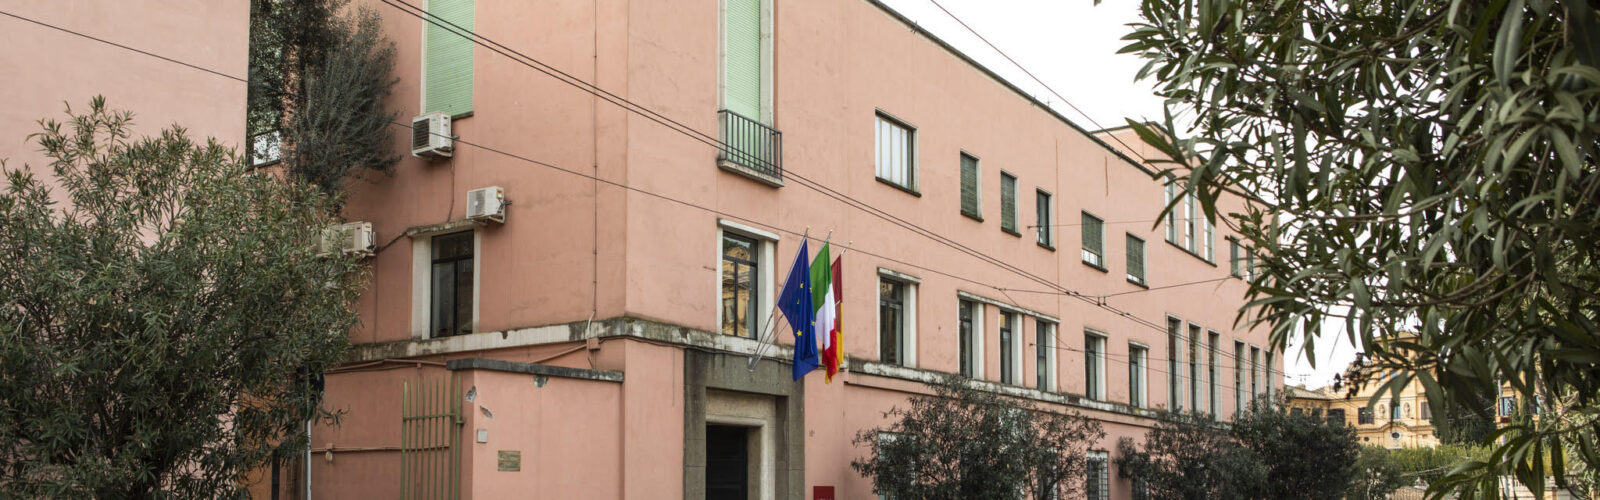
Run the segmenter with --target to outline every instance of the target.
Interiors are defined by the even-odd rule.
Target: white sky
[[[1120,38],[1132,30],[1126,25],[1138,21],[1138,2],[1131,0],[1107,0],[1097,6],[1090,0],[936,0],[1068,100],[1069,106],[970,33],[929,0],[881,0],[917,23],[920,28],[937,36],[1090,131],[1123,125],[1126,119],[1159,119],[1162,115],[1162,100],[1153,95],[1151,84],[1133,80],[1145,61],[1132,54],[1116,54],[1126,43]],[[1354,358],[1355,350],[1343,334],[1342,323],[1329,323],[1316,346],[1317,366],[1314,370],[1297,345],[1291,344],[1285,358],[1287,383],[1318,387],[1326,385]]]

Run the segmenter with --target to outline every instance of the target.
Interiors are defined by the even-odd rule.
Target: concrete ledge
[[[1082,409],[1140,418],[1155,418],[1161,410],[1134,407],[1129,405],[1089,399],[1077,395],[1062,393],[1042,391],[1036,389],[984,380],[969,380],[970,387],[983,391],[1023,399],[1055,404]],[[867,375],[928,384],[938,384],[947,373],[926,370],[857,359],[849,359],[849,373],[857,375]]]
[[[623,382],[624,376],[623,372],[617,371],[583,369],[481,358],[465,358],[446,361],[446,368],[450,370],[485,370],[600,381],[611,382]]]

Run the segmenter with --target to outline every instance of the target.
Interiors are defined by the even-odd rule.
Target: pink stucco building
[[[1242,400],[1282,384],[1264,331],[1234,328],[1243,293],[1247,251],[1233,247],[1227,226],[1189,217],[1185,202],[1170,221],[1156,221],[1171,192],[1140,163],[1137,139],[1126,130],[1089,133],[874,0],[616,0],[509,2],[367,0],[398,47],[397,88],[390,104],[403,118],[437,112],[451,117],[455,140],[449,158],[405,158],[394,176],[355,183],[346,216],[373,224],[377,244],[349,364],[327,376],[328,403],[343,419],[312,431],[311,494],[321,498],[433,497],[446,492],[468,498],[814,498],[830,487],[835,498],[874,498],[870,484],[847,465],[862,453],[850,440],[941,373],[969,373],[986,388],[1100,419],[1109,434],[1096,448],[1114,454],[1117,438],[1142,436],[1156,408],[1198,408],[1230,418]],[[765,322],[805,233],[814,251],[827,235],[843,257],[842,318],[847,371],[827,385],[821,373],[790,381],[791,333]],[[507,203],[502,222],[467,218],[470,190],[499,186]],[[1132,485],[1106,465],[1107,498],[1130,499]],[[449,32],[446,22],[488,38],[480,46]],[[1237,212],[1246,200],[1226,194],[1221,206]],[[419,138],[396,127],[397,147]]]

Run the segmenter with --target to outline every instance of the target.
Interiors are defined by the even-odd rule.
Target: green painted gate
[[[460,499],[461,456],[460,441],[464,420],[462,412],[462,393],[459,381],[454,373],[437,377],[419,377],[414,381],[404,383],[402,389],[401,468],[401,499]]]

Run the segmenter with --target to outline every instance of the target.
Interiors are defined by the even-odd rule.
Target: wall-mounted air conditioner
[[[417,116],[413,119],[412,132],[412,154],[417,157],[424,158],[450,158],[453,153],[453,140],[451,118],[448,114],[441,112],[434,112]]]
[[[505,210],[506,202],[503,188],[496,186],[470,190],[467,197],[466,215],[468,219],[479,221],[490,221],[503,223],[505,219]]]
[[[335,252],[350,254],[366,257],[375,254],[375,236],[371,223],[358,221],[342,224],[327,228],[322,231],[318,245],[318,255],[330,255]]]

